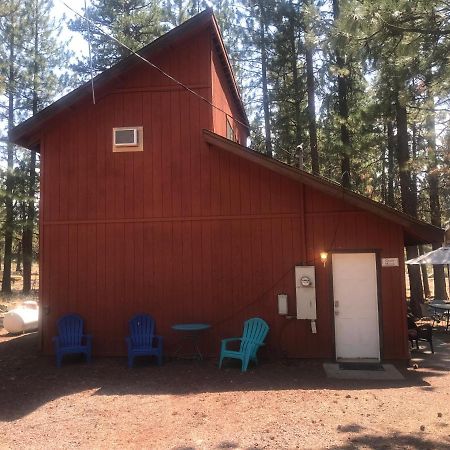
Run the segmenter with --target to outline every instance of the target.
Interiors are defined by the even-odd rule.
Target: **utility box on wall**
[[[315,266],[295,266],[295,273],[296,295],[297,319],[317,320],[316,307],[316,294],[315,271]]]

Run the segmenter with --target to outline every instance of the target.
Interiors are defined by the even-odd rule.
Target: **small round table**
[[[196,359],[203,360],[203,356],[200,350],[198,345],[200,334],[204,331],[211,328],[211,324],[201,323],[184,323],[182,324],[174,324],[171,328],[175,331],[180,332],[184,334],[183,338],[179,346],[175,352],[175,357],[189,359]],[[181,353],[181,351],[187,347],[191,347],[194,351],[190,353]]]

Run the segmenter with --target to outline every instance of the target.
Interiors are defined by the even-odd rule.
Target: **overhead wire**
[[[231,117],[235,122],[243,126],[247,129],[250,129],[249,125],[232,116],[223,109],[214,104],[206,98],[183,83],[165,71],[160,67],[150,61],[137,52],[133,50],[128,46],[112,35],[108,33],[99,26],[88,17],[82,15],[70,6],[65,1],[61,1],[66,7],[80,18],[85,21],[101,33],[115,42],[119,45],[128,50],[128,51],[160,73],[165,77],[169,79],[174,83],[206,103],[210,106],[226,115],[227,117]]]

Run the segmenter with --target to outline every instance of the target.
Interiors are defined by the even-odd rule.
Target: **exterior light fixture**
[[[326,252],[320,252],[320,259],[324,266],[325,268],[327,260],[328,256],[328,253]]]

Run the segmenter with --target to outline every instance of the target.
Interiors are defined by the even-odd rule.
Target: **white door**
[[[338,253],[332,255],[333,288],[334,301],[336,359],[380,359],[379,315],[378,310],[377,277],[376,255],[372,253]]]

